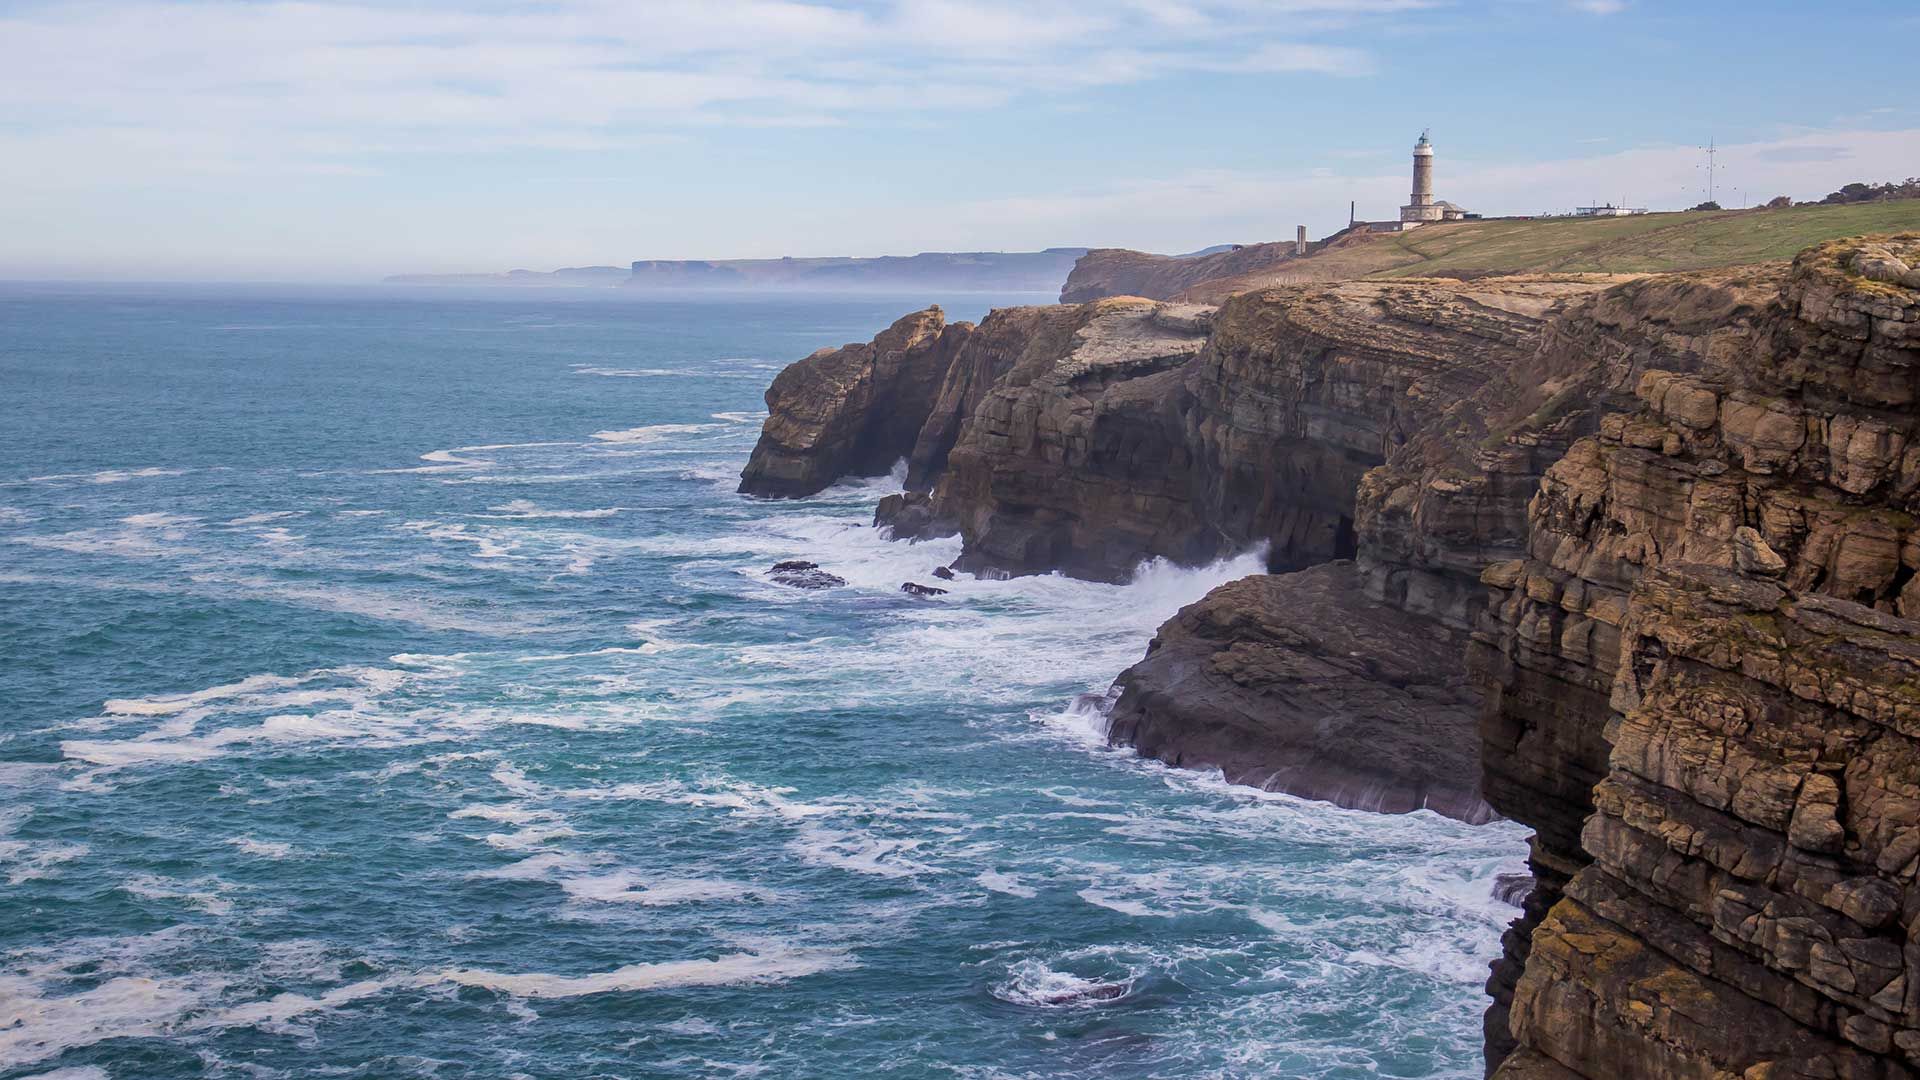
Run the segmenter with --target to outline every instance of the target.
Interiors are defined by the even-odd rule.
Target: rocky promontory
[[[1474,733],[1479,701],[1458,661],[1465,647],[1464,633],[1359,597],[1358,571],[1351,561],[1336,561],[1295,573],[1248,577],[1216,589],[1161,627],[1143,660],[1120,675],[1110,717],[1110,740],[1176,766],[1219,768],[1229,781],[1391,814],[1423,809],[1478,823],[1496,816],[1480,797]]]
[[[1891,1078],[1912,1076],[1920,1055],[1920,506],[1920,235],[1827,242],[1786,263],[1642,278],[1516,277],[1305,284],[1236,294],[1217,310],[1125,297],[1008,315],[992,349],[973,353],[996,312],[946,354],[938,391],[904,396],[923,427],[910,441],[889,421],[885,445],[912,459],[910,490],[882,511],[900,535],[959,532],[962,569],[1123,579],[1142,558],[1193,562],[1262,547],[1274,572],[1225,585],[1175,616],[1115,686],[1109,737],[1174,764],[1217,768],[1236,781],[1377,810],[1429,809],[1476,821],[1494,811],[1533,826],[1533,887],[1489,980],[1488,1061],[1499,1077]],[[806,441],[769,419],[768,460]],[[770,392],[776,416],[808,412]]]

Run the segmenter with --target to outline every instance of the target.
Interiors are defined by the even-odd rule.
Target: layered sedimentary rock
[[[1465,633],[1359,597],[1358,571],[1349,560],[1294,573],[1248,577],[1216,589],[1161,627],[1144,658],[1117,680],[1109,738],[1172,765],[1221,768],[1227,780],[1392,814],[1426,808],[1463,820],[1487,821],[1495,815],[1479,797],[1473,733],[1479,704],[1458,661],[1465,646]]]
[[[963,422],[972,415],[989,391],[1031,351],[1053,356],[1066,347],[1061,334],[1075,320],[1072,311],[1055,305],[996,309],[986,316],[957,352],[912,447],[907,487],[923,491],[946,467],[948,456],[959,437]]]
[[[782,371],[765,394],[769,415],[738,489],[747,494],[798,497],[814,494],[843,476],[881,475],[912,451],[955,357],[973,333],[972,323],[946,324],[942,310],[936,306],[901,318],[871,342],[821,350]]]
[[[1920,554],[1920,411],[1920,292],[1905,284],[1920,240],[1877,245],[1843,241],[1802,253],[1786,277],[1750,283],[1773,288],[1767,303],[1729,313],[1718,332],[1668,334],[1638,366],[1636,412],[1609,415],[1550,469],[1531,509],[1527,556],[1486,571],[1491,600],[1476,631],[1476,665],[1489,696],[1483,727],[1486,792],[1497,808],[1537,827],[1536,860],[1548,885],[1514,934],[1491,988],[1502,1001],[1489,1022],[1489,1049],[1501,1076],[1904,1077],[1920,1054],[1920,942],[1908,940],[1920,899],[1912,893],[1920,835]]]
[[[1920,524],[1920,238],[1829,243],[1784,266],[1627,281],[1348,282],[1236,296],[1210,318],[1137,298],[1009,315],[999,347],[952,361],[913,452],[916,488],[893,509],[904,531],[959,529],[973,568],[1118,578],[1145,555],[1196,561],[1263,543],[1280,573],[1233,582],[1179,613],[1117,685],[1111,737],[1176,764],[1220,767],[1233,779],[1382,810],[1427,806],[1473,819],[1490,806],[1533,827],[1533,888],[1489,982],[1488,1054],[1500,1077],[1894,1078],[1915,1075],[1920,1036]],[[1479,784],[1459,782],[1477,689]],[[1467,636],[1472,686],[1459,677]]]
[[[959,567],[993,573],[1032,573],[1062,569],[1081,577],[1124,581],[1144,552],[1174,549],[1187,560],[1207,557],[1209,542],[1196,536],[1193,517],[1182,504],[1187,496],[1185,455],[1172,412],[1181,371],[1206,342],[1210,311],[1121,297],[1059,310],[966,419],[931,498],[935,519],[955,524],[967,542]]]
[[[966,542],[964,567],[1015,574],[1056,570],[1103,580],[1125,580],[1141,560],[1158,556],[1194,564],[1261,545],[1275,570],[1299,568],[1357,554],[1355,494],[1362,477],[1438,417],[1526,355],[1541,318],[1554,302],[1595,287],[1587,282],[1513,279],[1490,286],[1443,282],[1349,283],[1273,290],[1237,297],[1210,317],[1210,333],[1185,309],[1121,298],[1073,309],[1100,326],[1147,327],[1110,361],[1085,359],[1106,349],[1104,331],[1082,334],[1066,351],[1036,349],[987,395],[964,430],[931,497],[936,518],[957,524]]]

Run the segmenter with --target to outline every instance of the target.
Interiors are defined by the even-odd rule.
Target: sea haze
[[[1218,583],[1259,569],[1253,556],[1198,570],[1149,565],[1126,587],[1047,578],[958,582],[932,601],[898,592],[957,554],[957,541],[890,544],[867,524],[893,477],[844,484],[806,502],[752,502],[732,492],[778,368],[821,346],[866,339],[924,296],[634,298],[587,293],[0,286],[0,1078],[373,1077],[1478,1077],[1485,968],[1513,911],[1490,897],[1495,874],[1522,869],[1523,829],[1337,810],[1165,768],[1104,747],[1096,712],[1073,703],[1139,657],[1156,624]],[[809,594],[769,582],[769,564],[813,559],[850,584]],[[1042,297],[969,297],[947,305],[956,318]]]

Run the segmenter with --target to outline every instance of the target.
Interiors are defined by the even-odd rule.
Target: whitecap
[[[164,1036],[184,1016],[203,1005],[217,989],[216,981],[200,978],[114,977],[76,993],[44,997],[45,988],[35,980],[0,975],[0,1068],[18,1068],[51,1058],[71,1049],[111,1039]]]
[[[1131,992],[1136,976],[1132,973],[1113,979],[1085,977],[1056,970],[1037,959],[1025,959],[1009,968],[1008,978],[993,986],[990,993],[1004,1001],[1025,1006],[1049,1008],[1083,1008],[1101,1005],[1124,997]]]
[[[501,505],[489,507],[497,516],[513,520],[558,519],[599,519],[612,517],[622,512],[623,508],[613,507],[578,510],[568,510],[544,508],[530,500],[516,499]]]
[[[584,871],[594,865],[594,860],[586,856],[572,853],[545,853],[528,857],[507,865],[490,869],[470,872],[466,876],[470,879],[520,881],[555,881],[559,873]]]
[[[593,433],[592,438],[606,443],[618,445],[651,445],[674,435],[696,433],[715,429],[721,425],[713,424],[682,424],[659,424],[619,430],[608,430]]]
[[[205,878],[190,882],[183,882],[157,875],[143,875],[131,876],[118,886],[121,890],[137,897],[160,900],[184,900],[214,916],[223,917],[231,913],[234,904],[219,894],[228,886],[216,878]]]
[[[87,844],[50,842],[38,843],[16,840],[2,840],[0,844],[0,864],[7,864],[7,883],[16,887],[28,881],[57,876],[59,865],[86,857],[92,851]]]
[[[94,484],[114,484],[136,479],[149,479],[184,475],[190,470],[153,467],[131,469],[112,469],[86,473],[55,474],[28,478],[30,482],[54,482],[72,480],[79,480]]]
[[[251,695],[267,690],[295,687],[311,681],[319,676],[317,672],[293,677],[268,674],[252,675],[237,681],[183,694],[161,695],[146,698],[108,699],[102,708],[107,714],[150,716],[169,715],[211,702],[244,695]]]
[[[857,965],[850,955],[839,950],[795,948],[763,953],[739,952],[714,958],[633,964],[607,972],[573,976],[538,973],[508,973],[476,969],[457,969],[444,972],[443,979],[458,984],[529,998],[563,998],[613,992],[630,992],[691,987],[776,983]]]
[[[983,887],[995,892],[1020,898],[1033,898],[1038,895],[1037,891],[1021,883],[1018,878],[993,870],[988,870],[977,875],[974,880]]]
[[[285,859],[292,855],[294,850],[290,843],[261,841],[248,837],[230,838],[227,842],[245,854],[270,859]]]

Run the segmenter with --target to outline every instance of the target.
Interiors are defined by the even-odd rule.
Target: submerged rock
[[[934,568],[932,574],[936,579],[952,581],[956,576],[953,570],[944,566]]]
[[[901,584],[901,591],[910,595],[921,597],[930,597],[948,594],[948,590],[935,587],[926,586],[911,582]]]
[[[823,589],[846,586],[846,580],[822,569],[815,563],[802,560],[790,560],[775,564],[768,572],[768,576],[777,583],[795,588],[806,589]]]

